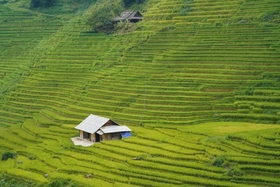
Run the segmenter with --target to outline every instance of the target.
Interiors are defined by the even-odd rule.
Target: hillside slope
[[[11,125],[15,121],[23,122],[27,118],[32,117],[33,113],[44,113],[44,110],[51,110],[56,116],[46,116],[53,119],[57,116],[62,118],[77,117],[77,121],[83,118],[90,112],[114,118],[126,123],[139,124],[185,124],[220,118],[229,119],[237,119],[275,123],[279,121],[279,63],[279,18],[276,1],[266,1],[258,3],[243,1],[232,1],[226,4],[219,0],[209,4],[205,1],[173,1],[152,2],[144,14],[145,20],[138,24],[138,29],[132,33],[123,35],[88,34],[89,27],[85,25],[86,20],[85,16],[77,16],[66,22],[49,16],[38,19],[39,25],[34,22],[38,16],[30,13],[13,12],[11,16],[7,12],[12,12],[3,7],[2,11],[3,37],[1,70],[2,82],[2,112],[1,119]],[[189,12],[182,14],[176,7],[185,7]],[[255,14],[255,10],[260,11],[259,7],[265,7],[262,13]],[[9,23],[9,18],[14,21]]]
[[[142,186],[198,185],[231,186],[279,185],[279,169],[273,170],[272,165],[279,166],[279,131],[275,125],[253,129],[250,133],[245,130],[237,134],[233,132],[209,135],[204,132],[193,132],[190,125],[218,121],[242,121],[257,123],[280,124],[280,61],[279,1],[275,0],[256,1],[238,0],[227,2],[220,0],[161,0],[150,0],[142,7],[144,20],[136,25],[136,31],[120,34],[91,33],[91,26],[86,24],[88,16],[94,8],[94,4],[77,14],[53,15],[6,4],[0,5],[0,76],[1,80],[0,85],[0,152],[15,151],[26,164],[14,167],[11,161],[6,164],[1,163],[5,171],[10,175],[27,179],[35,179],[41,183],[46,183],[52,180],[42,177],[46,173],[52,173],[53,178],[68,178],[70,174],[77,173],[72,179],[84,184],[84,175],[94,171],[96,178],[90,180],[104,186],[132,184]],[[75,148],[69,138],[77,134],[73,127],[91,113],[109,118],[133,128],[135,137],[120,143],[106,142],[91,149]],[[225,176],[225,168],[208,167],[212,159],[226,154],[228,161],[239,164],[242,171],[247,172],[245,176]],[[138,163],[130,161],[135,157],[144,159]],[[38,159],[32,162],[28,159],[31,154]],[[148,170],[148,176],[144,175],[142,169]],[[99,164],[106,161],[113,165]],[[235,123],[238,128],[244,124]],[[173,173],[168,179],[166,173]],[[156,159],[148,157],[151,153]],[[94,155],[94,161],[89,155]]]

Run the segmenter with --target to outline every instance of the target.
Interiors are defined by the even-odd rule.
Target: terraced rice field
[[[70,179],[84,186],[279,186],[280,168],[279,164],[280,120],[280,85],[279,4],[278,0],[252,1],[238,0],[227,2],[220,0],[213,1],[207,0],[194,1],[182,0],[151,0],[143,8],[144,21],[136,24],[137,28],[134,32],[119,35],[87,32],[91,29],[86,23],[86,17],[95,4],[82,14],[73,14],[73,16],[50,15],[15,7],[8,3],[0,7],[0,154],[8,151],[18,153],[16,160],[0,161],[1,174],[45,184],[55,179]],[[79,133],[73,128],[91,113],[106,117],[130,127],[133,131],[133,137],[119,141],[106,141],[88,148],[74,146],[70,139]]]
[[[278,169],[279,161],[279,127],[275,125],[267,125],[243,123],[228,123],[222,122],[208,123],[194,126],[180,126],[171,128],[157,127],[159,128],[133,126],[133,137],[119,141],[109,141],[96,144],[90,148],[75,147],[69,138],[78,134],[70,125],[44,127],[33,120],[27,120],[21,127],[15,125],[9,129],[1,128],[1,147],[10,150],[16,150],[18,154],[16,160],[1,161],[1,167],[8,175],[37,181],[41,183],[47,183],[50,179],[59,178],[70,179],[87,186],[112,186],[116,185],[141,186],[178,186],[182,185],[205,186],[275,186],[279,185],[279,173]],[[222,166],[213,166],[214,160],[220,157],[226,158]],[[49,174],[50,178],[45,179],[44,174]],[[84,178],[91,173],[92,178]],[[202,128],[209,133],[202,133]]]

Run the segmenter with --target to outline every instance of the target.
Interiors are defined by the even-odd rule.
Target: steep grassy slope
[[[218,1],[208,6],[207,2],[164,1],[156,2],[145,12],[145,20],[138,25],[138,30],[130,34],[119,36],[84,33],[91,28],[84,25],[86,20],[82,17],[74,17],[70,22],[64,22],[64,26],[49,38],[45,38],[34,50],[30,50],[29,55],[24,55],[25,61],[21,59],[16,65],[23,68],[15,69],[10,62],[2,71],[3,81],[2,91],[11,90],[11,82],[17,82],[23,74],[25,78],[17,85],[17,90],[6,95],[4,104],[15,114],[24,113],[20,116],[30,116],[33,106],[36,105],[34,112],[38,113],[41,109],[46,109],[46,104],[41,104],[43,100],[33,100],[39,97],[50,98],[53,93],[62,103],[56,105],[67,106],[71,111],[65,111],[63,115],[60,108],[55,110],[52,102],[47,106],[64,117],[73,112],[82,117],[87,115],[83,110],[89,111],[134,124],[159,122],[159,124],[178,124],[195,123],[219,117],[274,123],[279,121],[279,106],[275,103],[279,102],[279,71],[278,67],[279,47],[278,19],[275,15],[273,2],[262,2],[264,7],[270,6],[257,16],[252,13],[261,5],[240,1],[232,1],[229,5]],[[18,53],[14,55],[6,50],[15,49],[19,52],[24,45],[16,45],[12,47],[7,47],[2,54],[5,65],[14,58],[19,58]],[[59,29],[60,25],[48,22],[49,27],[43,25],[44,31],[38,34],[50,33],[49,29]],[[182,7],[190,11],[183,14],[177,7]],[[1,117],[7,119],[14,114],[9,112]],[[6,37],[6,42],[11,45],[15,42]],[[88,107],[81,103],[92,101]],[[34,101],[27,103],[32,106],[26,105],[28,98]],[[80,104],[83,111],[76,110]],[[60,97],[72,95],[61,100]],[[34,32],[27,26],[28,32]],[[25,37],[29,45],[33,44]],[[214,13],[218,16],[212,19]],[[13,72],[9,74],[8,68]],[[273,15],[270,19],[268,14]],[[76,106],[71,104],[77,102]],[[24,70],[29,72],[24,74]],[[25,101],[21,101],[22,96]],[[247,8],[250,4],[251,9]]]
[[[275,125],[264,125],[212,123],[194,126],[188,125],[214,121],[245,121],[257,123],[279,123],[280,117],[280,91],[279,5],[278,0],[252,1],[237,0],[228,2],[220,0],[213,1],[207,0],[194,1],[180,0],[150,0],[143,8],[144,21],[137,23],[136,31],[122,35],[111,35],[86,32],[92,29],[85,23],[89,10],[72,16],[44,14],[7,5],[0,6],[1,68],[0,103],[0,153],[10,150],[19,153],[18,161],[23,161],[22,165],[16,163],[11,160],[1,163],[1,171],[5,171],[10,175],[46,183],[55,178],[70,178],[79,183],[95,186],[132,185],[147,186],[198,185],[231,186],[258,185],[279,186],[279,127]],[[69,138],[77,134],[73,127],[91,113],[110,118],[133,129],[135,133],[133,138],[122,141],[106,142],[87,149],[73,146]],[[225,157],[228,163],[220,167],[210,166],[216,157]],[[85,180],[84,175],[94,173],[94,178]],[[44,173],[49,173],[52,178],[44,179]]]
[[[6,43],[10,45],[2,52],[3,66],[2,72],[3,80],[2,93],[11,90],[11,84],[18,86],[16,90],[5,95],[2,107],[7,115],[2,115],[3,120],[10,121],[10,116],[19,115],[20,123],[33,112],[38,113],[41,109],[50,110],[57,116],[64,118],[70,117],[73,113],[81,119],[91,112],[115,118],[123,122],[135,124],[143,123],[176,124],[196,123],[200,121],[213,120],[220,117],[274,123],[279,121],[279,107],[277,103],[279,99],[279,81],[278,16],[274,9],[278,3],[273,1],[262,2],[264,7],[270,6],[257,16],[252,13],[261,5],[240,1],[233,1],[228,4],[217,1],[210,6],[206,1],[163,1],[159,2],[155,1],[144,14],[146,20],[139,24],[137,30],[132,33],[120,36],[86,33],[90,28],[85,25],[85,18],[77,16],[61,25],[45,21],[49,26],[43,25],[44,31],[39,32],[38,36],[56,31],[48,38],[41,40],[33,50],[29,50],[29,55],[14,54],[8,50],[20,51],[29,49],[23,45],[13,45],[14,41],[6,37]],[[15,69],[9,61],[19,57],[28,59],[20,59],[15,65],[22,68]],[[23,38],[32,48],[32,43],[22,33],[16,40]],[[27,32],[33,32],[31,27],[26,26]],[[17,84],[12,83],[18,81],[23,74],[23,79]],[[190,11],[185,13],[179,13],[186,9]],[[218,16],[212,19],[214,13]],[[9,24],[4,19],[3,24]],[[177,7],[183,7],[181,11]]]

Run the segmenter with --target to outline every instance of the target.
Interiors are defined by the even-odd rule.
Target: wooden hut
[[[79,134],[80,138],[86,139],[92,142],[99,142],[105,140],[111,140],[125,138],[131,136],[131,130],[126,126],[121,126],[115,122],[107,118],[102,117],[91,114],[78,125],[75,128],[79,130]]]
[[[129,22],[133,22],[134,23],[142,20],[143,18],[142,14],[140,12],[136,11],[125,11],[121,13],[121,15],[113,19],[113,23],[121,22],[125,22],[127,19]]]

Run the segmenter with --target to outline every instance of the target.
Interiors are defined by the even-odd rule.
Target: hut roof
[[[107,133],[123,132],[127,132],[132,130],[126,126],[117,126],[113,125],[115,126],[107,126],[100,128],[101,131],[106,134]]]
[[[96,132],[101,135],[101,134],[106,133],[126,132],[130,132],[131,130],[126,126],[120,126],[116,123],[108,118],[106,118],[90,114],[87,118],[83,120],[80,124],[75,127],[76,129],[84,131],[92,134]],[[114,125],[106,126],[104,126],[108,121],[112,121]]]
[[[116,17],[113,21],[117,21],[128,20],[134,19],[135,21],[135,19],[142,20],[143,18],[143,16],[137,11],[126,11],[122,12],[120,16]]]
[[[107,122],[110,120],[110,119],[98,116],[91,114],[87,117],[87,118],[83,120],[80,124],[75,127],[76,129],[84,131],[92,134],[96,132],[99,129]]]

